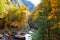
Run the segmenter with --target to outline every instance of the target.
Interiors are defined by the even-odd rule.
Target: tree
[[[0,18],[2,18],[2,20],[3,26],[1,26],[5,29],[6,27],[6,29],[10,27],[12,23],[14,27],[14,23],[18,28],[27,26],[28,24],[27,20],[28,22],[28,17],[27,12],[29,15],[28,11],[29,12],[26,6],[23,5],[19,7],[14,5],[11,1],[4,0],[0,0]]]
[[[4,3],[7,3],[2,0],[0,0],[0,18],[3,18],[4,16],[4,14],[6,10],[6,4]]]
[[[58,24],[60,21],[60,11],[59,2],[58,4],[59,0],[53,0],[55,1],[51,0],[42,0],[42,1],[41,5],[40,3],[37,9],[37,13],[41,15],[38,17],[39,18],[34,21],[37,25],[38,24],[39,27],[35,35],[34,35],[32,40],[55,40],[59,40],[60,35],[59,31],[60,27],[59,28],[60,25]],[[39,12],[38,11],[38,10],[43,10]],[[35,14],[35,13],[34,12],[34,14]],[[59,35],[58,36],[58,34],[59,34]],[[55,38],[56,38],[57,39],[55,39]]]

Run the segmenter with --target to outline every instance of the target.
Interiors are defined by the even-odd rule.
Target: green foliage
[[[20,12],[17,11],[19,10],[12,10],[8,12],[8,20],[11,21],[20,21],[20,16],[21,18],[20,14],[21,16]]]
[[[4,26],[4,29],[5,27],[10,27],[12,23],[14,25],[15,24],[16,25],[17,24],[17,27],[22,27],[22,26],[26,26],[28,22],[27,22],[27,18],[26,18],[27,16],[26,16],[26,10],[28,12],[28,9],[26,8],[26,6],[23,5],[22,6],[20,6],[20,8],[17,5],[16,6],[11,1],[7,1],[7,0],[0,0],[0,18],[4,19],[2,21],[3,21],[3,26],[2,27]],[[15,22],[17,22],[15,23]],[[23,22],[25,22],[23,23]],[[8,25],[10,25],[8,26]]]
[[[6,11],[6,7],[5,2],[4,2],[1,0],[0,1],[0,18],[3,18],[4,16],[4,12]]]
[[[59,37],[60,34],[60,24],[59,25],[58,24],[60,22],[60,11],[59,10],[54,10],[54,12],[52,12],[53,10],[52,9],[56,7],[53,7],[53,8],[51,7],[51,3],[50,2],[51,2],[50,0],[46,0],[44,1],[44,0],[42,1],[42,3],[38,6],[37,12],[38,12],[38,10],[42,10],[42,12],[39,12],[40,16],[37,20],[34,21],[34,23],[38,24],[39,27],[38,30],[36,31],[36,34],[33,36],[33,40],[55,40],[55,38],[54,37],[57,37],[58,36]],[[51,18],[50,19],[48,17],[50,16]],[[51,17],[51,15],[54,15]],[[57,40],[60,40],[57,38]],[[57,4],[57,6],[59,5]],[[52,38],[51,36],[53,36]],[[58,8],[55,8],[58,9]],[[53,33],[51,34],[51,33]],[[56,35],[58,35],[56,36]],[[35,13],[34,13],[35,14]],[[49,19],[49,20],[48,19]],[[54,34],[55,34],[55,35]],[[53,39],[52,39],[53,38]]]
[[[8,2],[5,4],[12,5],[12,2]]]
[[[0,13],[0,18],[3,18],[4,17],[3,13]]]

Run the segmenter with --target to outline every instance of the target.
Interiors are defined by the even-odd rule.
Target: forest
[[[9,32],[13,33],[11,35],[16,35],[20,30],[23,35],[23,33],[28,33],[28,31],[32,30],[33,33],[32,33],[32,39],[31,40],[60,40],[60,0],[42,0],[40,4],[38,4],[38,6],[33,11],[29,11],[29,9],[25,5],[22,5],[19,7],[18,6],[13,4],[11,1],[6,1],[6,0],[0,0],[0,31],[3,30],[4,31],[4,33],[8,33]],[[10,33],[9,33],[10,36]],[[11,39],[13,39],[11,38]],[[33,30],[34,29],[34,30]],[[1,33],[1,32],[0,32]],[[13,36],[14,37],[14,36]],[[8,40],[9,40],[9,39]]]

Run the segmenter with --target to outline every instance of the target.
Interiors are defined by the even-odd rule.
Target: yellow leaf
[[[51,20],[54,15],[53,13],[52,15],[50,15],[48,16],[48,20]]]

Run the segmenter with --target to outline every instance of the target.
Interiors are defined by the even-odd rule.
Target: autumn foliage
[[[2,0],[0,0],[0,18],[4,20],[5,24],[4,23],[5,26],[3,27],[9,27],[7,25],[9,24],[11,26],[17,26],[18,28],[27,26],[28,24],[27,25],[28,21],[27,23],[28,18],[25,17],[29,16],[27,14],[27,12],[29,12],[27,8],[25,7],[27,6],[21,5],[20,7],[13,5],[14,4],[10,1]],[[25,13],[25,11],[26,11],[26,12]]]

